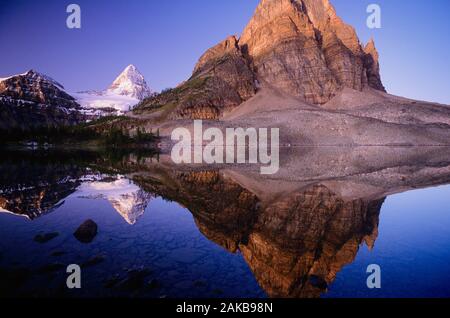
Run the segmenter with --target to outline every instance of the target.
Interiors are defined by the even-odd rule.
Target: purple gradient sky
[[[199,56],[208,48],[232,34],[239,35],[250,18],[259,0],[141,0],[116,1],[96,0],[83,0],[61,1],[54,0],[28,1],[20,0],[10,1],[0,0],[0,77],[21,73],[32,68],[49,75],[64,85],[69,92],[91,89],[102,89],[108,86],[124,67],[132,63],[143,73],[151,87],[156,90],[174,86],[189,77]],[[340,16],[348,23],[354,26],[364,43],[373,35],[381,56],[382,80],[390,93],[420,99],[450,104],[450,45],[448,38],[450,27],[450,1],[446,0],[332,0]],[[82,11],[82,30],[67,30],[65,23],[67,15],[64,8],[71,3],[80,4]],[[369,3],[379,3],[382,9],[383,29],[371,30],[366,27],[366,8]]]

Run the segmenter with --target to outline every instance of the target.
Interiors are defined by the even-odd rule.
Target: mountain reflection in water
[[[50,281],[57,279],[59,288],[42,293],[44,278],[36,279],[35,263],[26,261],[27,253],[16,250],[13,243],[17,236],[25,236],[26,228],[41,218],[48,218],[44,226],[59,214],[66,201],[75,200],[70,206],[71,213],[85,204],[81,202],[104,200],[128,225],[135,225],[127,230],[128,236],[140,237],[156,229],[136,228],[146,212],[151,214],[151,204],[158,198],[178,204],[190,212],[197,228],[210,242],[201,244],[216,244],[223,248],[223,258],[230,253],[245,261],[257,283],[253,286],[249,277],[247,290],[239,283],[246,270],[234,277],[225,276],[223,284],[232,284],[224,296],[235,297],[317,297],[324,296],[343,268],[355,260],[363,243],[371,250],[376,243],[381,209],[387,196],[405,191],[450,183],[450,148],[418,148],[367,147],[363,148],[299,148],[283,149],[280,173],[273,176],[260,176],[258,167],[242,165],[228,166],[174,165],[166,155],[156,156],[146,154],[107,154],[90,151],[76,152],[59,151],[43,152],[5,152],[0,162],[0,211],[29,218],[15,230],[11,215],[0,213],[0,224],[6,230],[0,237],[4,244],[0,246],[0,295],[26,295],[41,296],[49,295],[78,296],[61,290],[65,275],[47,277]],[[104,284],[89,291],[82,291],[81,296],[119,295],[124,296],[189,296],[198,297],[221,296],[221,292],[204,287],[209,284],[194,275],[182,279],[187,282],[183,285],[164,277],[171,264],[163,266],[158,280],[146,278],[149,273],[134,275],[149,280],[144,284],[131,284],[133,288],[113,288],[128,283],[127,278],[117,276],[117,282],[112,281],[109,264],[91,261],[103,278]],[[47,255],[36,256],[40,264],[51,263],[49,254],[62,245],[69,254],[72,247],[80,254],[79,244],[71,235],[75,229],[70,229],[56,246],[49,244]],[[194,266],[195,247],[190,247],[175,255],[179,269]],[[123,252],[137,264],[144,259],[127,246]],[[114,227],[104,229],[100,223],[99,234],[114,237]],[[199,293],[186,292],[192,286],[201,287]],[[146,250],[145,241],[136,248]],[[146,251],[147,255],[157,254],[161,251]],[[110,245],[106,243],[100,248],[107,251]]]

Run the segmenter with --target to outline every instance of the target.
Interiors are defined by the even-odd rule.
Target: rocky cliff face
[[[325,103],[344,87],[361,90],[366,86],[371,86],[377,89],[383,89],[381,83],[375,80],[379,79],[378,62],[372,64],[369,58],[378,55],[372,42],[369,55],[362,49],[358,38],[354,29],[342,21],[337,15],[335,10],[328,0],[262,0],[257,8],[253,17],[245,29],[239,41],[239,45],[246,51],[250,60],[259,79],[313,104],[321,104]]]
[[[165,115],[160,117],[164,119],[217,119],[226,111],[236,107],[253,96],[260,86],[272,86],[312,104],[325,104],[346,87],[360,91],[367,86],[384,91],[379,72],[378,54],[372,40],[365,49],[362,48],[355,30],[341,20],[328,0],[261,0],[252,18],[239,39],[232,36],[207,51],[199,60],[190,79],[175,89],[145,101],[135,109],[138,114],[162,111]]]
[[[31,70],[26,73],[14,76],[4,79],[0,79],[0,106],[1,104],[0,128],[6,129],[15,128],[25,128],[45,126],[70,125],[81,121],[85,118],[80,112],[80,107],[73,97],[65,92],[63,86],[52,79],[35,71]]]
[[[159,95],[146,100],[135,108],[137,113],[167,110],[169,119],[179,119],[183,118],[196,119],[216,119],[225,111],[230,110],[253,96],[256,91],[255,75],[252,71],[238,44],[236,37],[231,36],[206,52],[199,60],[190,79],[173,90],[166,91]]]
[[[230,36],[225,40],[209,50],[201,57],[196,65],[193,73],[193,77],[216,77],[221,80],[235,92],[239,98],[240,101],[245,101],[254,95],[255,91],[255,79],[254,75],[251,71],[247,62],[239,46],[238,41],[235,36]]]
[[[364,51],[366,55],[365,58],[365,66],[367,74],[368,82],[369,86],[376,89],[382,91],[386,91],[382,83],[380,74],[379,55],[376,49],[375,44],[372,38],[365,47]]]

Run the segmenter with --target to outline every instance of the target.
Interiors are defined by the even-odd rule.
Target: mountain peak
[[[128,65],[125,69],[126,70],[138,71],[137,70],[137,69],[135,65],[133,64]]]
[[[9,85],[5,83],[5,87],[9,86],[9,90],[14,88],[11,87],[22,86],[22,87],[29,86],[34,88],[32,89],[38,90],[42,88],[46,88],[46,89],[50,88],[52,90],[56,89],[64,91],[64,87],[58,82],[49,76],[39,72],[33,69],[27,70],[27,72],[10,76],[9,77],[0,79],[0,82],[9,82]]]
[[[118,76],[107,90],[108,92],[116,94],[135,98],[141,100],[151,95],[152,92],[148,86],[143,75],[139,71],[132,63],[125,68],[119,76]]]
[[[372,36],[366,45],[364,49],[365,52],[368,53],[375,51],[376,51],[375,41],[374,40]]]
[[[263,83],[268,83],[290,94],[301,98],[308,102],[316,104],[323,104],[327,102],[345,87],[360,91],[368,85],[376,89],[384,90],[379,80],[378,64],[367,60],[366,53],[361,46],[359,39],[354,28],[342,20],[329,0],[261,0],[252,18],[243,32],[238,44],[250,59],[258,79]]]
[[[20,76],[24,76],[38,82],[45,82],[56,86],[60,89],[64,90],[64,86],[49,76],[39,72],[33,69],[30,69],[29,71],[24,74],[18,75]]]
[[[123,73],[125,72],[129,73],[127,72],[135,72],[140,73],[137,69],[135,65],[131,64],[129,65],[124,69]]]
[[[40,74],[38,72],[33,69],[31,69],[25,73],[25,75],[32,76],[36,74]]]
[[[80,111],[80,106],[72,96],[65,92],[63,86],[48,76],[34,70],[30,70],[25,73],[14,75],[0,80],[0,104],[3,111],[0,121],[0,127],[4,129],[13,129],[20,128],[25,130],[43,126],[47,127],[64,126],[80,123],[86,118]]]

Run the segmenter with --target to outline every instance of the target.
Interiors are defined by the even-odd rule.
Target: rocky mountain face
[[[0,128],[4,129],[19,128],[25,129],[33,127],[46,126],[71,125],[82,121],[84,117],[80,111],[80,106],[73,97],[66,93],[62,85],[50,78],[33,70],[31,70],[26,73],[3,79],[0,79]]]
[[[325,104],[344,88],[349,88],[361,91],[366,87],[384,91],[379,72],[378,54],[372,40],[363,50],[354,29],[341,20],[328,0],[262,0],[256,10],[253,17],[239,39],[232,36],[207,51],[199,60],[190,79],[175,89],[145,101],[136,108],[137,113],[147,113],[164,108],[168,114],[162,117],[172,119],[188,118],[193,119],[217,119],[225,112],[236,107],[256,94],[259,88],[269,85],[309,103],[318,104]]]
[[[365,47],[364,51],[366,55],[365,58],[365,66],[367,73],[367,77],[369,86],[377,90],[381,91],[385,91],[384,87],[381,80],[380,74],[379,55],[376,49],[375,44],[372,38]]]
[[[135,98],[139,100],[143,100],[144,98],[149,97],[152,93],[151,89],[148,86],[143,75],[141,74],[135,66],[131,64],[125,68],[123,72],[117,77],[107,90],[107,92],[112,93],[119,95]]]
[[[184,118],[197,119],[217,119],[224,111],[232,109],[251,97],[256,93],[256,78],[235,37],[231,36],[206,52],[200,59],[195,67],[191,78],[174,89],[166,91],[161,94],[143,101],[136,109],[135,113],[145,113],[163,110],[162,119],[180,119]]]
[[[262,0],[257,8],[253,17],[245,29],[238,43],[248,55],[254,69],[260,79],[292,95],[300,97],[308,102],[316,104],[324,104],[344,87],[360,90],[367,86],[371,86],[377,89],[383,89],[379,76],[377,54],[373,41],[368,47],[368,53],[363,50],[355,31],[352,27],[344,23],[337,15],[335,10],[328,0]]]

